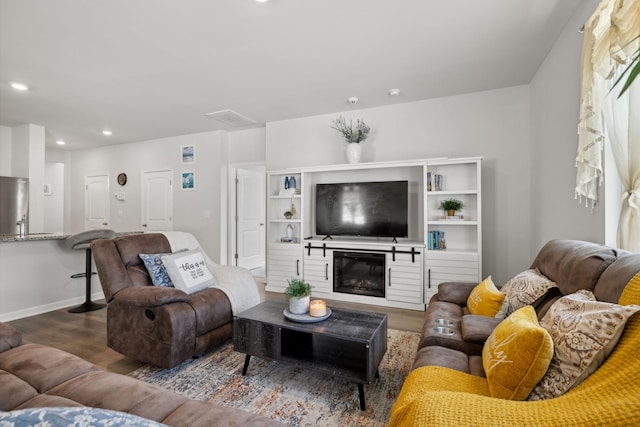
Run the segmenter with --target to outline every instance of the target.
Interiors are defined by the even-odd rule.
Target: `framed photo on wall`
[[[196,161],[196,152],[195,145],[182,145],[181,148],[181,158],[182,164],[194,164]]]
[[[195,190],[196,188],[196,175],[195,171],[188,171],[186,172],[182,172],[181,175],[181,187],[183,191]]]

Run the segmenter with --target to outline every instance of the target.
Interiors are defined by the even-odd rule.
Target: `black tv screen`
[[[386,237],[408,237],[408,181],[386,181],[382,182],[364,182],[321,184],[316,184],[316,201],[315,218],[317,235],[334,236],[344,235]]]

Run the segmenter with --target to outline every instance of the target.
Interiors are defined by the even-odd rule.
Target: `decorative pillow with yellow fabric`
[[[485,343],[482,354],[482,362],[490,392],[492,397],[514,400],[524,400],[545,374],[553,355],[553,343],[550,335],[538,322],[535,310],[530,306],[525,306],[515,312],[500,323],[494,330]]]
[[[507,312],[507,316],[525,305],[531,305],[535,307],[535,303],[548,293],[549,290],[557,287],[556,283],[545,276],[536,268],[527,270],[517,275],[508,281],[500,290],[506,294],[509,305]]]
[[[542,400],[559,396],[578,384],[598,369],[616,346],[629,317],[640,310],[640,306],[632,305],[626,306],[598,301],[590,291],[581,290],[575,293],[565,296],[556,301],[540,321],[541,326],[548,330],[554,342],[554,355],[547,372],[531,393],[527,400]]]
[[[492,317],[504,318],[508,304],[506,300],[506,294],[497,289],[489,275],[473,289],[467,300],[467,306],[470,314],[487,316]]]

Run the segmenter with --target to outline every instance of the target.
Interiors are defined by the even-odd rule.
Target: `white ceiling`
[[[65,139],[70,150],[222,129],[236,130],[204,115],[209,112],[232,109],[262,124],[266,122],[528,84],[581,0],[272,0],[265,4],[249,0],[0,0],[0,125],[13,126],[29,123],[45,126],[47,146],[55,146],[55,139]],[[31,86],[27,93],[16,92],[7,83],[18,80]],[[388,90],[399,87],[401,96],[388,97]],[[356,95],[360,102],[352,107],[346,99]],[[113,129],[112,137],[100,135],[103,128]]]

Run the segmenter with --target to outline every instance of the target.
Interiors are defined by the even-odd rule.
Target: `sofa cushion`
[[[461,322],[461,330],[463,341],[472,342],[483,344],[488,338],[495,328],[503,320],[498,318],[485,316],[471,315],[463,315]]]
[[[619,257],[603,272],[594,289],[593,292],[597,300],[615,303],[619,303],[620,295],[627,289],[627,285],[638,272],[640,269],[640,254],[631,254],[623,251],[619,251]]]
[[[216,282],[214,277],[207,266],[203,253],[199,248],[194,250],[176,253],[168,255],[163,255],[161,259],[174,286],[188,294],[191,294],[207,288],[215,284]]]
[[[625,306],[597,301],[590,291],[582,290],[557,300],[540,322],[543,327],[549,331],[554,343],[554,354],[547,372],[531,393],[528,400],[541,400],[559,396],[578,384],[598,369],[617,344],[628,318],[640,310],[640,306]]]
[[[471,292],[467,300],[467,305],[470,314],[480,315],[494,317],[502,317],[503,319],[506,313],[505,300],[506,295],[495,287],[490,275],[488,277],[478,284]]]
[[[553,354],[553,343],[550,335],[538,322],[535,310],[530,306],[525,306],[515,312],[500,323],[485,343],[482,355],[483,367],[486,375],[491,396],[499,398],[514,400],[524,400],[546,372]]]
[[[0,353],[12,348],[17,347],[22,341],[22,336],[20,332],[11,326],[5,323],[0,323]]]
[[[507,282],[500,290],[505,293],[509,303],[507,311],[507,315],[509,315],[518,309],[530,304],[535,308],[540,301],[548,292],[552,288],[557,287],[555,283],[543,275],[536,269],[530,269],[518,274]]]
[[[589,242],[574,240],[551,240],[540,249],[530,268],[536,268],[545,276],[554,281],[564,295],[570,294],[582,289],[593,290],[602,273],[616,260],[617,251],[609,247]]]
[[[437,300],[456,304],[460,306],[466,306],[469,295],[477,283],[473,282],[446,282],[438,284]]]

